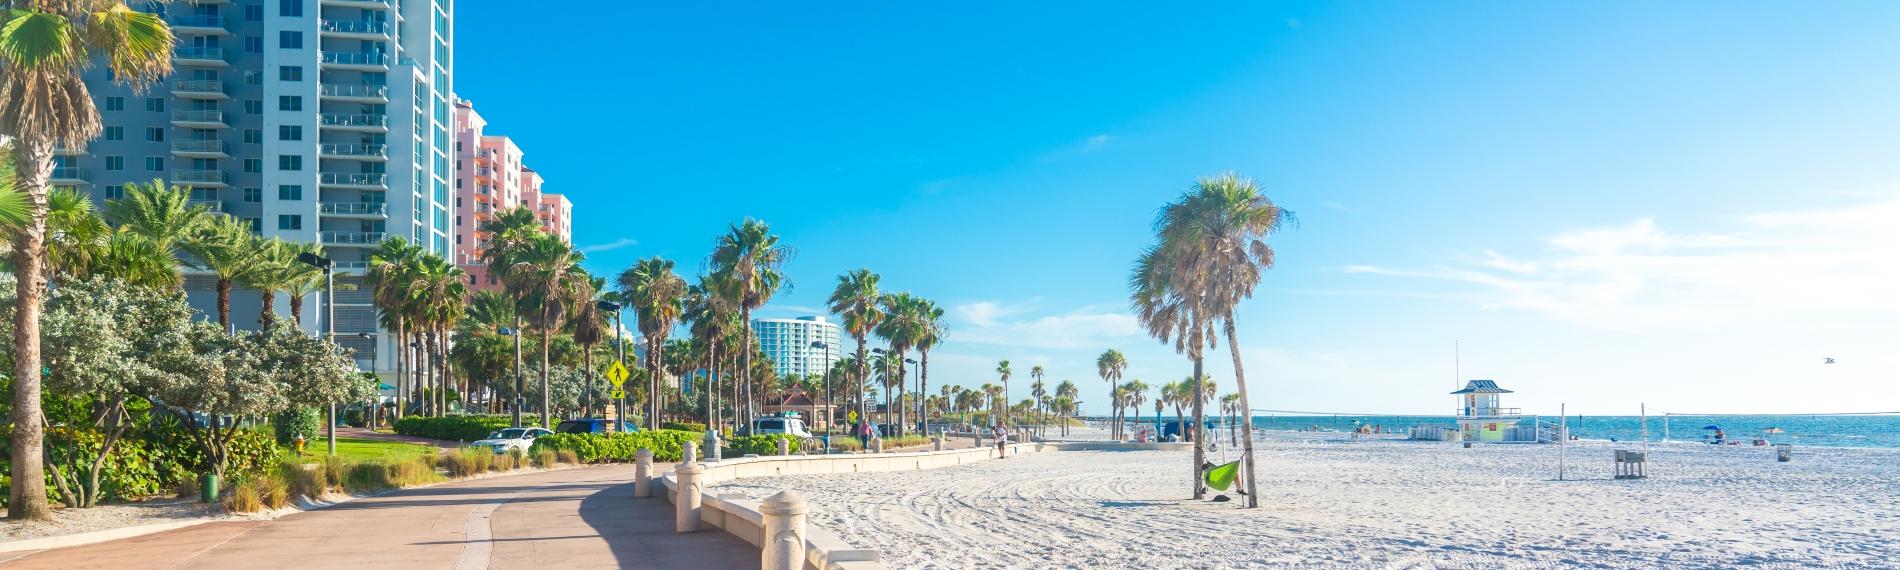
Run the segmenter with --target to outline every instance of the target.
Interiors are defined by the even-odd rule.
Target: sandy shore
[[[1776,463],[1769,449],[1677,444],[1652,447],[1651,480],[1612,481],[1612,443],[1587,442],[1568,448],[1568,481],[1556,481],[1558,451],[1554,445],[1483,445],[1467,450],[1450,443],[1347,439],[1343,434],[1267,433],[1257,445],[1262,509],[1188,500],[1189,456],[1176,452],[1059,452],[929,471],[759,478],[729,482],[721,488],[762,497],[784,488],[796,489],[813,501],[811,520],[857,545],[881,550],[894,568],[1187,568],[1272,567],[1377,568],[1725,568],[1892,567],[1900,557],[1900,450],[1797,448],[1794,463]]]

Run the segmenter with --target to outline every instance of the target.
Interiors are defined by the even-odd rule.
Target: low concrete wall
[[[820,455],[754,456],[703,462],[702,488],[709,488],[718,483],[745,477],[838,473],[908,471],[945,467],[994,459],[994,446],[940,451]],[[715,527],[759,547],[764,540],[763,517],[759,510],[759,500],[740,494],[719,494],[709,491],[702,493],[701,516],[702,527]],[[856,548],[814,524],[806,527],[806,569],[811,570],[880,570],[885,568],[876,551]],[[1074,451],[1191,450],[1192,443],[1147,443],[1089,441],[1085,442],[1046,442],[1010,444],[1010,454]],[[669,502],[677,502],[677,483],[672,472],[667,470],[658,479]]]

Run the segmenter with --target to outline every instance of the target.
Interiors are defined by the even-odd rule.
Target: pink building
[[[525,206],[534,210],[545,230],[571,242],[571,204],[563,195],[542,192],[543,181],[539,174],[525,166],[521,149],[507,136],[485,135],[486,122],[467,100],[457,99],[456,104],[456,179],[455,262],[471,275],[471,285],[478,290],[491,290],[501,286],[481,260],[487,236],[477,231],[481,224],[508,209]]]

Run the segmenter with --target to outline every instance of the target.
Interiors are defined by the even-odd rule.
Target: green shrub
[[[765,434],[759,435],[735,437],[726,441],[725,450],[725,455],[729,457],[738,457],[750,454],[755,454],[763,456],[778,455],[777,441],[786,440],[791,451],[795,452],[801,448],[802,438],[788,434]]]
[[[708,429],[705,423],[681,422],[663,422],[662,429],[670,430],[694,432],[703,434]]]
[[[590,463],[609,462],[633,462],[638,448],[648,448],[653,452],[655,461],[670,462],[680,460],[685,442],[699,440],[703,434],[676,430],[658,430],[629,433],[597,434],[554,434],[536,438],[534,445],[534,450],[572,451],[580,462]]]
[[[409,416],[397,421],[395,425],[395,431],[400,434],[433,439],[468,442],[486,438],[492,432],[512,425],[512,417],[502,415],[451,415],[438,417]]]
[[[297,408],[274,415],[271,420],[275,442],[281,446],[291,446],[298,435],[302,435],[306,441],[314,441],[319,437],[322,426],[321,414],[314,408]]]

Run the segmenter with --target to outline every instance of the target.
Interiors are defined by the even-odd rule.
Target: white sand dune
[[[894,568],[1570,568],[1808,568],[1812,567],[1893,568],[1900,562],[1900,450],[1799,448],[1793,463],[1777,463],[1768,449],[1678,444],[1654,446],[1649,481],[1612,481],[1612,444],[1586,442],[1569,448],[1570,481],[1556,481],[1557,448],[1543,445],[1483,445],[1467,450],[1452,444],[1384,439],[1351,441],[1338,434],[1268,433],[1258,443],[1261,509],[1187,500],[1188,454],[1177,452],[1058,452],[921,472],[792,476],[731,481],[721,488],[762,497],[786,487],[804,493],[814,506],[810,519],[858,546],[879,549]]]

